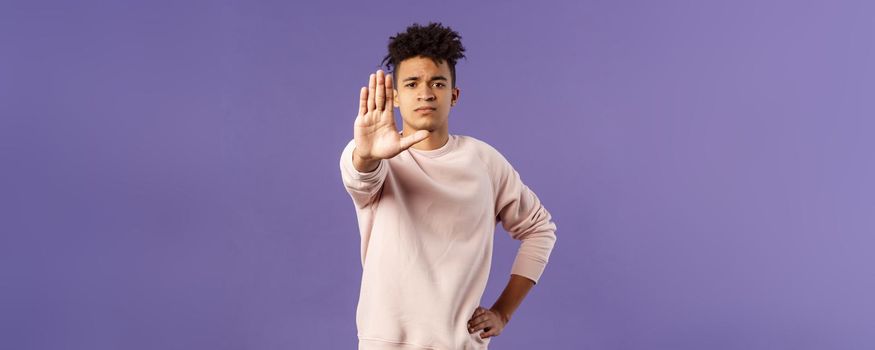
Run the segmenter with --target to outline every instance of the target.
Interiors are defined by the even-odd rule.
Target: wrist
[[[502,320],[506,325],[509,322],[511,318],[511,314],[504,311],[498,308],[492,308],[491,310],[497,314]]]
[[[355,148],[353,151],[353,156],[359,160],[365,162],[370,162],[376,159],[374,159],[374,158],[361,155],[358,150],[358,148]]]
[[[353,153],[352,158],[353,167],[358,171],[362,173],[370,173],[376,170],[380,163],[380,159],[361,157],[354,149]]]

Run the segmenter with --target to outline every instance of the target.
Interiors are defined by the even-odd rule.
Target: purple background
[[[0,349],[355,349],[355,313],[361,270],[355,209],[341,182],[337,159],[351,137],[359,90],[385,53],[388,38],[414,22],[441,21],[460,32],[469,57],[457,65],[461,100],[450,116],[450,132],[478,137],[502,151],[555,217],[558,241],[544,276],[491,347],[506,349],[875,349],[875,157],[875,20],[872,2],[794,1],[583,1],[534,5],[474,2],[364,2],[308,4],[243,0],[200,2],[154,1],[1,2],[0,7],[0,231]],[[518,244],[498,227],[493,269],[483,304],[490,306],[505,285]]]

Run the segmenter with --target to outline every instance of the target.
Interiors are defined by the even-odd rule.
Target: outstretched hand
[[[481,307],[477,307],[474,312],[468,323],[468,332],[472,334],[482,329],[484,331],[479,335],[483,339],[501,334],[509,319],[498,312],[498,311]]]
[[[375,74],[370,74],[368,87],[362,87],[360,91],[360,102],[358,114],[354,125],[355,153],[364,160],[388,159],[393,157],[415,144],[429,137],[429,131],[420,130],[413,134],[402,138],[396,128],[394,118],[394,91],[391,73],[385,76],[382,70],[378,70]]]

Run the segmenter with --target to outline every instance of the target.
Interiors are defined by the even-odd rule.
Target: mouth
[[[415,110],[415,111],[420,112],[431,112],[436,110],[436,108],[432,107],[420,107],[416,109]]]

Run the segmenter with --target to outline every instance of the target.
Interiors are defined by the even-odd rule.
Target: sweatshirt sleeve
[[[496,159],[495,163],[497,181],[495,210],[497,214],[497,219],[501,222],[503,227],[513,239],[522,241],[512,266],[511,273],[528,278],[537,283],[545,268],[556,240],[555,232],[557,227],[553,221],[551,215],[544,207],[537,196],[522,182],[519,174],[503,156],[496,149],[494,153]]]
[[[380,191],[388,173],[388,164],[386,159],[382,159],[375,170],[365,173],[358,171],[353,164],[353,151],[355,148],[355,143],[352,139],[346,146],[342,152],[340,160],[340,166],[342,181],[347,191],[350,195],[357,208],[362,209],[374,202]]]

